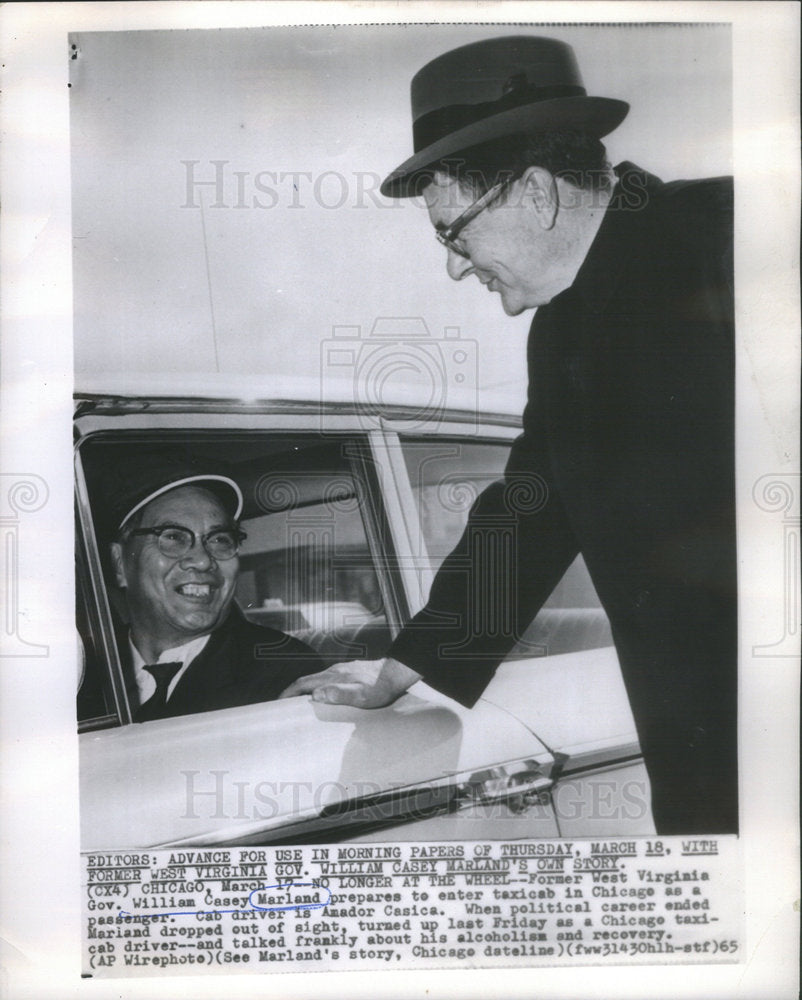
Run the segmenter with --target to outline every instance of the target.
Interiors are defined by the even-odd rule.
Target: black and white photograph
[[[710,996],[754,954],[755,886],[743,859],[792,844],[796,786],[776,797],[765,786],[782,740],[794,739],[799,641],[798,302],[790,275],[793,233],[777,229],[773,272],[770,223],[798,209],[798,165],[788,165],[799,121],[767,105],[762,139],[740,126],[748,83],[764,92],[771,60],[754,5],[687,4],[667,18],[653,4],[599,5],[567,19],[562,3],[461,8],[458,18],[421,3],[418,17],[318,3],[314,17],[292,17],[283,4],[185,5],[60,5],[60,150],[67,295],[50,292],[73,337],[49,369],[3,339],[8,401],[20,413],[33,371],[43,371],[41,410],[59,382],[55,467],[13,449],[4,468],[8,659],[42,690],[62,648],[59,694],[75,821],[70,837],[81,945],[73,977],[90,990],[201,975],[204,988],[257,976],[267,996],[304,973],[350,974],[365,989],[377,971],[409,972],[405,996],[427,987],[423,970],[553,976],[594,969],[625,996],[693,996],[687,965]],[[22,565],[39,532],[59,534],[66,571],[49,573],[58,638],[35,628]],[[36,292],[10,302],[15,346],[37,332]],[[774,73],[798,88],[798,55],[776,55]],[[792,996],[790,970],[764,992],[726,995]],[[30,254],[49,223],[28,209]],[[789,4],[764,5],[776,24],[793,24]],[[750,25],[758,74],[745,71]],[[60,524],[34,522],[58,504]]]
[[[733,238],[730,32],[727,25],[530,28],[523,34],[477,26],[340,26],[218,31],[97,33],[70,38],[77,454],[81,535],[79,612],[87,661],[78,697],[82,744],[82,837],[89,849],[370,837],[415,839],[738,833],[737,769]],[[411,85],[411,121],[394,121]],[[133,754],[142,777],[119,782]],[[430,687],[456,701],[453,707],[425,697]],[[263,739],[283,748],[265,761]]]

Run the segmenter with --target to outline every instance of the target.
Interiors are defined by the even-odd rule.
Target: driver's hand
[[[321,672],[298,678],[280,694],[280,699],[311,693],[312,700],[325,703],[349,705],[364,708],[376,708],[388,705],[394,701],[422,676],[391,657],[381,660],[348,662],[336,664]]]

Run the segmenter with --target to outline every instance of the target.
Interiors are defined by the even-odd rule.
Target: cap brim
[[[485,142],[518,132],[570,130],[582,132],[598,139],[607,135],[620,125],[629,111],[629,103],[609,98],[577,96],[538,102],[505,111],[465,127],[424,148],[404,162],[383,181],[380,190],[385,197],[410,197],[420,193],[416,183],[420,174],[439,161]]]
[[[127,521],[136,513],[156,498],[174,489],[194,483],[224,484],[230,488],[236,499],[235,511],[232,520],[238,520],[243,510],[243,498],[241,490],[235,481],[226,476],[213,474],[191,476],[169,482],[152,492],[128,511],[119,524],[119,529],[123,528]]]

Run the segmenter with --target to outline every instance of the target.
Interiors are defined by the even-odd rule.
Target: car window
[[[379,573],[369,536],[370,522],[366,520],[365,483],[346,462],[337,461],[339,449],[329,446],[326,454],[319,454],[321,469],[299,468],[295,461],[275,460],[255,486],[257,502],[252,516],[241,520],[248,537],[242,547],[237,598],[248,619],[284,631],[310,642],[327,661],[356,658],[355,644],[360,636],[384,634],[389,641],[388,621]],[[374,643],[360,651],[364,657],[374,650]]]
[[[472,440],[444,439],[401,437],[401,447],[420,519],[421,529],[432,568],[436,570],[458,541],[464,529],[472,505],[486,487],[503,477],[511,442]],[[568,569],[539,614],[517,645],[511,658],[568,652],[611,645],[612,639],[609,624],[583,559],[579,556]]]
[[[509,450],[509,444],[501,442],[430,440],[403,437],[402,450],[419,514],[421,527],[432,568],[437,569],[457,543],[464,529],[471,506],[482,491],[494,481],[502,477]]]
[[[299,637],[316,651],[325,665],[342,660],[382,656],[407,609],[389,565],[389,537],[366,439],[355,436],[309,434],[164,432],[151,434],[95,434],[84,441],[79,450],[79,514],[79,549],[86,549],[87,557],[79,561],[79,628],[87,658],[79,699],[79,717],[87,724],[101,723],[115,709],[105,690],[115,684],[103,675],[117,675],[117,688],[132,694],[131,678],[126,675],[127,612],[124,592],[115,585],[109,559],[110,530],[105,522],[103,481],[106,469],[154,446],[184,445],[198,458],[225,464],[227,473],[239,484],[245,501],[240,525],[248,535],[241,548],[236,600],[245,616],[257,623]]]

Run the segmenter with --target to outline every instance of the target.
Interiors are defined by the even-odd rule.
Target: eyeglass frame
[[[127,537],[154,535],[157,539],[157,545],[161,554],[168,558],[182,559],[193,550],[198,540],[207,554],[217,562],[227,561],[238,556],[240,544],[247,538],[247,533],[238,527],[214,529],[200,536],[191,529],[183,525],[177,524],[165,524],[146,528],[137,528],[127,532]],[[162,549],[161,538],[162,534],[170,530],[184,532],[191,536],[191,543],[183,553],[179,555],[166,552]],[[217,555],[210,551],[207,544],[211,536],[222,533],[232,534],[234,541],[234,552],[229,556],[223,556]]]
[[[435,230],[435,238],[447,249],[466,259],[470,259],[470,254],[457,245],[454,241],[462,230],[506,191],[517,178],[511,176],[493,186],[474,202],[450,224],[444,228]]]

